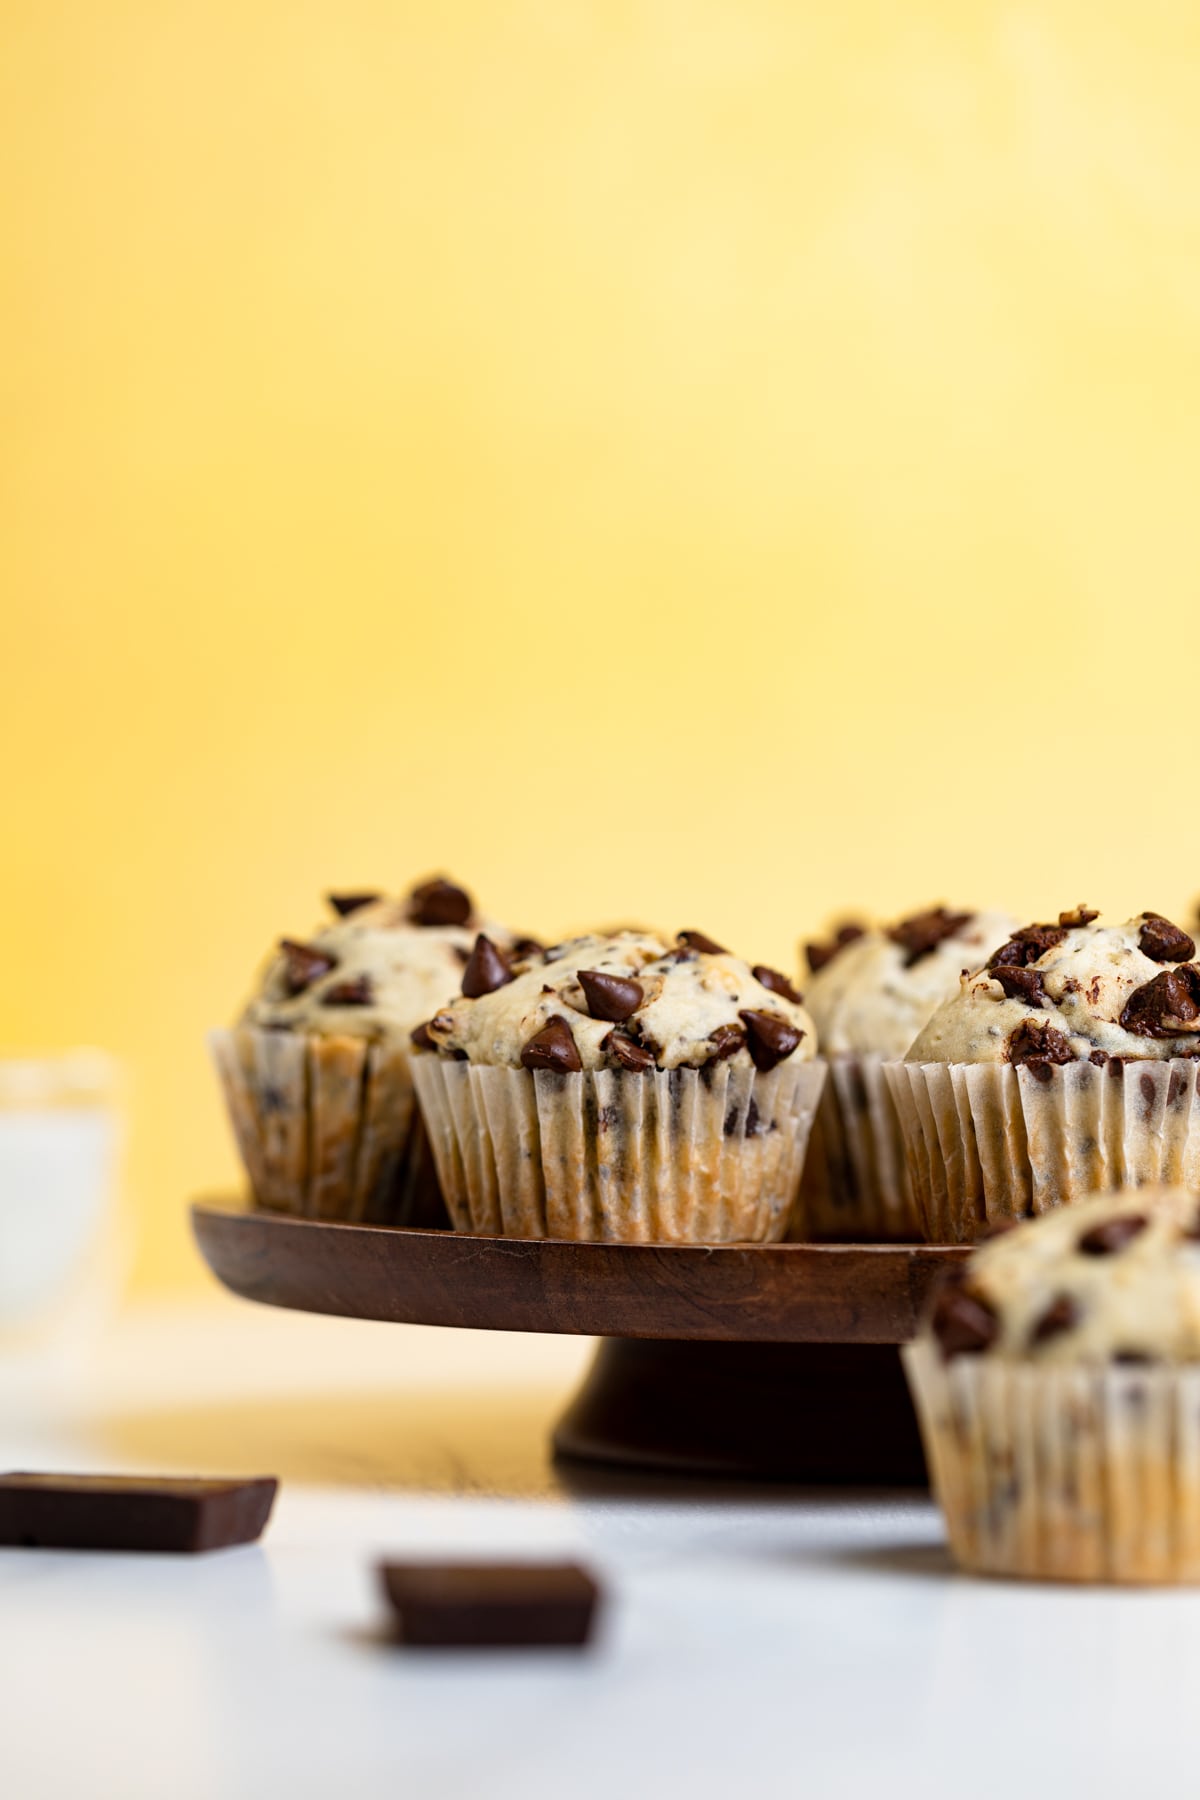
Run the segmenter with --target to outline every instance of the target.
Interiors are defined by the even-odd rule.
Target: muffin
[[[619,1242],[772,1241],[784,1235],[824,1074],[814,1064],[813,1024],[785,976],[760,966],[757,971],[698,932],[682,932],[675,944],[652,932],[584,936],[509,959],[483,935],[464,974],[463,996],[441,1008],[415,1036],[414,1081],[454,1226],[479,1233]]]
[[[951,912],[941,905],[880,929],[844,924],[830,943],[805,946],[812,975],[804,991],[828,1070],[790,1236],[896,1242],[920,1237],[921,1229],[910,1187],[898,1118],[883,1073],[884,1061],[900,1059],[939,1004],[956,990],[963,969],[977,969],[1014,928],[1017,920],[997,912]]]
[[[212,1032],[210,1040],[237,1140],[258,1206],[317,1218],[394,1223],[426,1215],[437,1191],[416,1114],[410,1067],[410,1035],[414,1026],[457,990],[480,927],[470,895],[443,877],[423,883],[401,901],[364,893],[329,896],[335,919],[304,942],[284,938],[234,1029]],[[489,924],[492,939],[509,946],[511,934]]]
[[[1148,911],[1117,927],[1100,926],[1097,914],[1082,907],[1060,915],[1057,925],[1035,924],[1019,930],[935,1012],[902,1061],[885,1068],[901,1121],[913,1191],[926,1236],[936,1241],[972,1241],[989,1223],[1035,1214],[1109,1188],[1160,1183],[1200,1184],[1200,1112],[1196,1104],[1197,1057],[1200,1053],[1200,976],[1193,938],[1160,915]]]
[[[920,1338],[903,1352],[936,1492],[945,1514],[952,1550],[964,1568],[984,1573],[1082,1581],[1177,1582],[1200,1580],[1200,1199],[1182,1188],[1149,1187],[1090,1199],[1016,1228],[976,1249],[937,1295]]]

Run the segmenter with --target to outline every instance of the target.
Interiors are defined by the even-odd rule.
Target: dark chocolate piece
[[[1139,936],[1139,949],[1151,960],[1164,963],[1190,961],[1195,955],[1196,945],[1191,936],[1158,913],[1147,912]]]
[[[1013,1064],[1029,1066],[1036,1073],[1040,1070],[1047,1073],[1050,1066],[1067,1064],[1074,1060],[1069,1042],[1065,1035],[1046,1022],[1027,1019],[1021,1022],[1010,1035],[1008,1046],[1009,1061]]]
[[[766,965],[754,965],[752,969],[753,976],[762,986],[793,1003],[798,1005],[803,1003],[803,998],[785,974]]]
[[[762,1072],[767,1072],[791,1054],[800,1043],[805,1033],[780,1016],[762,1011],[746,1009],[739,1011],[739,1016],[746,1028],[748,1049],[755,1066]]]
[[[1072,910],[1060,912],[1058,920],[1059,926],[1065,929],[1085,927],[1099,916],[1098,910],[1092,909],[1081,903]]]
[[[373,1004],[375,996],[371,977],[364,973],[356,977],[330,985],[320,996],[321,1005],[340,1006],[365,1006]]]
[[[580,970],[578,978],[584,993],[589,1014],[592,1018],[613,1023],[624,1023],[637,1009],[644,999],[644,988],[637,980],[598,970]]]
[[[1031,1336],[1031,1345],[1038,1346],[1073,1328],[1079,1321],[1079,1312],[1075,1302],[1070,1295],[1061,1294],[1047,1307],[1034,1327]]]
[[[426,1648],[579,1648],[589,1641],[601,1591],[590,1574],[577,1564],[473,1564],[391,1563],[379,1567],[385,1593],[396,1615],[396,1636],[403,1645]]]
[[[719,944],[702,932],[695,930],[686,930],[678,932],[678,938],[691,949],[701,953],[712,954],[729,954],[725,947]]]
[[[848,945],[866,934],[866,927],[852,922],[845,922],[836,928],[832,939],[829,943],[809,942],[804,946],[810,972],[815,974],[825,967]]]
[[[354,893],[330,893],[326,895],[327,902],[333,911],[340,917],[344,917],[380,899],[381,895],[377,892],[364,892]]]
[[[512,971],[505,957],[488,937],[481,933],[477,937],[462,977],[462,992],[465,997],[475,999],[499,989],[514,979]]]
[[[320,948],[285,938],[279,942],[285,960],[284,979],[289,996],[294,997],[305,991],[315,981],[333,970],[337,965],[337,958]]]
[[[1120,1252],[1143,1231],[1149,1222],[1144,1214],[1122,1214],[1102,1222],[1082,1234],[1078,1241],[1077,1248],[1080,1253],[1091,1256],[1106,1256]]]
[[[564,1073],[581,1071],[583,1065],[569,1025],[563,1017],[555,1015],[546,1026],[527,1041],[519,1054],[523,1067],[532,1070],[547,1070]]]
[[[428,1022],[424,1022],[412,1030],[410,1034],[410,1041],[417,1050],[430,1051],[437,1049],[429,1030]]]
[[[1200,1026],[1200,969],[1189,963],[1178,968],[1166,970],[1132,991],[1120,1016],[1120,1025],[1132,1034],[1160,1038],[1197,1032]]]
[[[727,1059],[746,1046],[748,1038],[745,1031],[741,1026],[730,1023],[717,1026],[710,1035],[711,1061],[718,1061]]]
[[[1027,966],[1036,961],[1048,951],[1064,941],[1067,932],[1063,927],[1044,924],[1033,924],[1015,931],[1009,940],[995,951],[986,965],[989,971],[1001,966]]]
[[[631,1072],[643,1073],[655,1067],[655,1057],[649,1050],[624,1033],[613,1031],[602,1041],[601,1048],[623,1068]]]
[[[999,1321],[989,1302],[965,1285],[965,1271],[944,1281],[935,1299],[930,1319],[931,1329],[944,1358],[986,1352],[999,1334]]]
[[[16,1473],[0,1477],[0,1545],[32,1548],[131,1551],[191,1554],[257,1541],[267,1523],[279,1483],[274,1479],[187,1479]]]
[[[936,949],[941,942],[954,935],[971,922],[973,914],[952,914],[942,905],[901,921],[887,930],[886,935],[905,951],[905,967],[911,967]]]
[[[442,877],[437,877],[415,888],[409,897],[408,916],[413,923],[424,927],[465,925],[471,917],[473,906],[470,894]]]
[[[1040,1008],[1046,1006],[1047,996],[1042,976],[1039,971],[1019,965],[1001,964],[989,971],[991,978],[998,982],[1007,997],[1020,1000],[1033,1007]]]

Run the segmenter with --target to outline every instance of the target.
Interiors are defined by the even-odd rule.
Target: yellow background
[[[891,912],[933,899],[1006,903],[1031,916],[1078,901],[1179,911],[1200,884],[1193,829],[1200,365],[1200,18],[1192,7],[1075,5],[698,3],[399,4],[399,0],[6,0],[0,12],[3,695],[3,1038],[14,1047],[99,1040],[127,1058],[133,1086],[128,1184],[140,1221],[142,1282],[198,1280],[182,1202],[236,1171],[201,1034],[232,1014],[273,937],[310,926],[327,885],[392,884],[445,864],[501,915],[537,931],[627,916],[695,926],[781,961],[799,932],[850,903]]]

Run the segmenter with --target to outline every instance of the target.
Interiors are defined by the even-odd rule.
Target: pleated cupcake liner
[[[642,1074],[608,1069],[558,1075],[419,1056],[413,1059],[413,1077],[450,1216],[456,1229],[481,1234],[614,1242],[771,1242],[783,1238],[792,1210],[825,1071],[811,1062],[763,1073],[728,1065]]]
[[[971,1242],[994,1223],[1033,1216],[1103,1190],[1156,1183],[1200,1186],[1200,1103],[1197,1096],[1198,1064],[1188,1058],[1097,1066],[1084,1061],[1042,1068],[1004,1064],[887,1063],[883,1066],[900,1121],[914,1200],[924,1236],[932,1242]]]
[[[973,1356],[943,1361],[935,1345],[924,1340],[903,1351],[937,1499],[944,1513],[953,1555],[964,1568],[976,1573],[1047,1580],[1150,1584],[1200,1582],[1200,1368],[1128,1368],[1084,1365],[1037,1367]]]
[[[826,1060],[827,1074],[805,1163],[797,1206],[787,1236],[793,1240],[899,1242],[917,1240],[923,1235],[910,1184],[899,1118],[884,1073],[883,1057],[841,1055]]]
[[[318,1219],[397,1224],[430,1217],[434,1177],[427,1152],[423,1151],[407,1048],[345,1036],[316,1036],[246,1027],[210,1032],[208,1043],[219,1073],[232,1125],[257,1205],[265,1209]]]

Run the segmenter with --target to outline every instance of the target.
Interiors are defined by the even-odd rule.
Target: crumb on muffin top
[[[1109,1362],[1129,1364],[1200,1361],[1200,1196],[1181,1187],[1148,1187],[1095,1197],[1009,1228],[981,1244],[953,1272],[935,1296],[925,1328],[946,1358],[977,1355],[1050,1363]]]
[[[788,1059],[807,1060],[816,1052],[812,1021],[787,977],[763,964],[751,967],[698,931],[684,931],[674,943],[653,932],[622,931],[584,936],[510,957],[484,933],[477,939],[463,976],[461,997],[443,1006],[413,1037],[418,1048],[477,1063],[566,1073],[605,1068],[641,1073],[652,1069],[701,1068],[727,1061],[765,1071]]]
[[[1008,1062],[1044,1071],[1077,1060],[1157,1060],[1200,1053],[1200,975],[1192,937],[1158,913],[1144,912],[1120,926],[1100,926],[1096,912],[1080,907],[1059,915],[1058,924],[1033,924],[1013,933],[977,974],[963,976],[957,991],[940,1006],[908,1050],[906,1060],[917,1062]]]
[[[818,1031],[822,1055],[878,1055],[898,1060],[941,1002],[954,992],[964,969],[977,969],[1014,928],[1016,921],[1005,913],[952,911],[940,905],[879,929],[843,924],[831,945],[809,944],[805,949],[813,975],[806,988],[807,1002]]]

